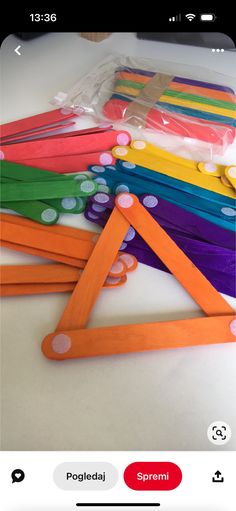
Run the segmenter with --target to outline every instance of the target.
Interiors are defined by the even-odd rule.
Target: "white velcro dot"
[[[120,250],[125,250],[127,247],[127,243],[123,242],[122,243],[120,247]]]
[[[122,162],[122,166],[125,168],[129,169],[133,169],[137,166],[133,163],[129,162]]]
[[[77,207],[82,208],[80,207],[84,207],[85,203],[83,199],[79,197],[77,198],[76,199],[77,203]]]
[[[148,208],[153,208],[157,206],[158,202],[158,201],[157,197],[156,197],[152,195],[147,195],[143,200],[143,205]]]
[[[64,334],[57,334],[52,340],[52,348],[55,353],[62,354],[68,352],[71,347],[71,338],[68,336]]]
[[[96,201],[102,204],[107,203],[109,200],[109,196],[104,193],[98,193],[94,196],[96,200]]]
[[[125,148],[121,147],[117,147],[115,150],[115,154],[119,156],[125,156],[128,152],[129,151]]]
[[[130,141],[130,137],[125,133],[120,133],[119,135],[118,133],[117,140],[117,144],[122,145],[128,145],[129,141]]]
[[[223,207],[221,210],[222,213],[227,216],[236,216],[236,212],[233,208],[227,207]]]
[[[204,170],[210,173],[213,172],[215,172],[217,170],[217,166],[213,163],[211,162],[208,162],[204,163]]]
[[[130,195],[126,194],[120,194],[122,195],[118,196],[118,203],[121,207],[126,209],[131,207],[132,206],[134,202],[133,198]]]
[[[102,212],[106,211],[107,208],[104,207],[97,204],[92,204],[92,207],[93,211],[98,212]]]
[[[123,260],[128,268],[132,267],[134,263],[134,261],[133,257],[129,254],[122,254],[118,257]]]
[[[50,222],[54,221],[57,217],[57,211],[51,208],[46,208],[41,214],[41,219],[46,222]]]
[[[86,193],[88,193],[92,192],[95,188],[94,182],[89,180],[82,182],[80,186],[81,190],[82,191]]]
[[[120,280],[120,277],[107,277],[106,281],[104,281],[108,284],[114,285],[120,282],[121,278]]]
[[[101,184],[106,185],[107,181],[106,183],[106,179],[99,177],[97,178],[95,178],[95,182],[98,184]]]
[[[124,266],[121,261],[116,261],[112,266],[110,271],[115,274],[121,273],[124,269]]]
[[[140,150],[145,148],[146,147],[146,143],[144,141],[138,140],[133,143],[133,147],[135,147],[135,149],[139,149]]]
[[[97,166],[92,166],[91,169],[92,173],[93,171],[97,173],[101,173],[105,172],[105,168],[102,166],[101,166],[95,165]]]
[[[110,188],[106,185],[100,184],[98,186],[98,190],[101,192],[108,193],[110,192]]]
[[[232,320],[234,321],[231,321],[230,326],[231,333],[235,336],[236,336],[236,320]]]
[[[131,226],[128,230],[128,231],[125,237],[125,241],[130,241],[134,238],[136,233],[135,234],[135,229]]]
[[[94,213],[88,212],[87,213],[88,217],[93,220],[97,220],[100,218],[98,216],[93,214]]]
[[[232,166],[234,167],[230,167],[228,170],[228,173],[230,177],[235,178],[236,178],[236,166]]]
[[[77,203],[75,198],[64,198],[61,200],[61,204],[64,209],[69,210],[73,209],[76,205]]]
[[[82,174],[76,174],[78,175],[74,176],[74,180],[79,181],[83,181],[88,179],[88,177],[86,175]]]
[[[115,190],[116,195],[117,194],[123,192],[128,192],[130,191],[128,186],[123,184],[121,184],[117,186]]]

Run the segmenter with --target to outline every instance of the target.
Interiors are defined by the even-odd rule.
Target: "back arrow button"
[[[20,56],[21,54],[19,51],[19,50],[21,47],[21,45],[17,46],[14,50],[16,54]]]

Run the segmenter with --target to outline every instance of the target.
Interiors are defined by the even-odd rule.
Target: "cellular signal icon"
[[[181,20],[181,14],[179,14],[173,17],[170,17],[169,20],[169,22],[177,22],[175,21],[180,22]]]

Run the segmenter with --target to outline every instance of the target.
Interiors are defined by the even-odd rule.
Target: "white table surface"
[[[1,308],[2,373],[2,450],[211,450],[216,448],[207,440],[206,432],[208,425],[216,419],[229,423],[233,431],[231,441],[222,448],[229,450],[236,447],[236,422],[235,345],[221,345],[68,361],[60,363],[49,361],[41,355],[40,347],[43,337],[54,329],[68,299],[68,293],[25,297],[3,298]],[[14,36],[9,36],[2,46],[2,122],[6,122],[52,109],[48,101],[60,90],[65,91],[109,53],[116,51],[125,54],[177,61],[181,64],[196,64],[206,68],[206,77],[209,69],[231,74],[236,68],[236,56],[231,52],[217,54],[208,49],[137,40],[134,34],[114,34],[100,44],[81,39],[77,33],[50,34],[27,42],[20,41]],[[138,269],[129,276],[127,285],[116,290],[103,290],[93,310],[89,326],[98,326],[196,317],[202,314],[194,302],[171,275],[140,264]],[[40,259],[2,249],[2,264],[25,264],[44,261]],[[61,216],[61,223],[96,230],[95,226],[79,216]],[[235,157],[235,144],[224,156],[225,163],[231,163]],[[13,49],[20,44],[22,55],[18,57]],[[226,296],[228,302],[235,305],[235,301]]]

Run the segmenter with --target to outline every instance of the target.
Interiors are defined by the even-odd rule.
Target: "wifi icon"
[[[194,14],[188,13],[190,14],[186,14],[185,17],[190,21],[191,21],[197,16]]]

